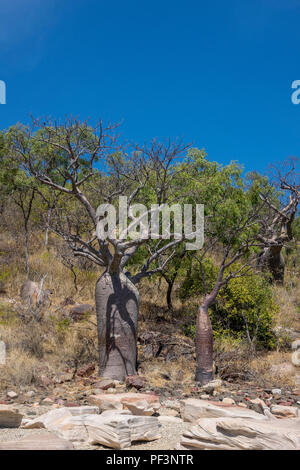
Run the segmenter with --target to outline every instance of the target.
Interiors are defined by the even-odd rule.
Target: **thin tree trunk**
[[[25,223],[25,266],[26,274],[29,275],[29,233],[27,223]]]
[[[168,285],[167,294],[167,305],[169,310],[172,311],[173,311],[172,298],[172,292],[174,284],[174,281],[171,281],[167,280]]]
[[[127,375],[135,375],[137,372],[137,346],[136,348],[139,301],[139,294],[137,289],[131,281],[122,273],[115,273],[105,272],[97,282],[95,295],[96,303],[98,334],[99,360],[99,375],[101,376],[123,381]]]
[[[196,369],[195,380],[202,385],[204,385],[213,379],[213,334],[212,327],[208,312],[208,303],[204,301],[199,307],[196,328]]]
[[[45,248],[48,249],[49,235],[49,228],[51,216],[51,210],[49,207],[47,215],[47,223],[45,235]]]

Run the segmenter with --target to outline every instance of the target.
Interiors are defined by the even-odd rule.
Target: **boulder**
[[[84,318],[85,314],[89,314],[94,312],[94,306],[89,304],[76,304],[70,308],[69,313],[70,318],[75,321],[79,321]]]
[[[265,416],[254,411],[235,406],[221,402],[216,402],[191,398],[181,401],[182,407],[181,415],[182,415],[184,421],[189,422],[194,422],[201,418],[217,418],[221,417],[236,418],[243,418],[256,419],[261,420],[266,418]]]
[[[295,419],[277,420],[260,420],[244,418],[218,418],[214,419],[200,419],[196,425],[192,426],[190,430],[184,432],[177,449],[190,450],[204,449],[211,450],[300,450],[300,421]]]
[[[160,403],[150,403],[146,400],[145,399],[141,400],[137,400],[128,398],[130,399],[128,399],[122,400],[123,407],[124,407],[131,411],[132,414],[138,416],[151,416],[157,412],[160,407]]]
[[[130,375],[132,376],[127,376],[125,382],[128,387],[133,387],[139,390],[146,386],[146,378],[142,376],[134,375]]]
[[[294,351],[298,350],[299,348],[300,350],[300,339],[296,339],[298,340],[293,341],[291,345],[291,349]]]
[[[114,388],[115,386],[115,381],[112,379],[107,378],[103,378],[97,382],[93,384],[93,386],[95,389],[99,389],[106,390],[110,388]]]
[[[278,326],[274,328],[273,331],[277,338],[286,338],[291,341],[295,340],[299,338],[299,332],[287,327]]]
[[[270,372],[276,379],[276,376],[280,375],[289,376],[293,375],[295,373],[295,369],[293,365],[289,362],[281,362],[283,363],[276,364],[272,364],[270,368]]]
[[[92,364],[87,364],[87,365],[82,367],[77,371],[76,375],[80,377],[88,377],[94,373],[95,369],[95,364],[91,363]]]
[[[55,435],[50,433],[45,435],[32,435],[17,441],[11,441],[0,443],[0,450],[43,450],[71,450],[74,448],[72,443],[64,439],[59,438]]]
[[[159,398],[156,394],[138,393],[117,393],[113,394],[105,394],[91,395],[89,398],[91,403],[96,405],[103,411],[111,409],[121,410],[125,408],[129,409],[134,415],[144,415],[148,416],[154,414],[158,410],[160,406]]]
[[[265,402],[261,399],[260,398],[256,398],[249,401],[251,409],[258,413],[266,414],[266,411],[269,411],[269,409]]]
[[[0,405],[0,428],[16,428],[20,427],[22,420],[23,416],[14,405]]]
[[[229,397],[225,397],[222,401],[224,404],[235,405],[235,401],[231,398]]]
[[[297,407],[290,406],[276,405],[272,405],[271,408],[271,413],[277,417],[278,418],[295,418],[299,417],[299,411]]]
[[[222,381],[219,379],[215,379],[204,385],[201,388],[203,391],[209,394],[211,394],[216,390],[220,389],[222,386]]]
[[[73,378],[73,374],[71,373],[58,373],[53,379],[54,382],[58,384],[63,384],[61,383],[72,381]]]
[[[299,349],[297,350],[293,353],[291,358],[292,362],[293,365],[297,367],[300,367],[300,351]]]

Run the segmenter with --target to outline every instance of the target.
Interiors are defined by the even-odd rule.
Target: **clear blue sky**
[[[300,0],[229,0],[225,1],[167,0],[138,1],[134,0],[0,0],[0,80],[5,80],[7,87],[7,105],[0,105],[0,128],[6,128],[18,121],[29,122],[29,115],[60,117],[70,114],[94,120],[100,117],[114,121],[124,120],[121,130],[124,138],[140,142],[156,137],[182,136],[196,146],[205,148],[210,158],[225,163],[237,159],[249,169],[264,170],[269,162],[277,161],[291,155],[300,156],[300,106],[291,103],[291,83],[300,78]]]

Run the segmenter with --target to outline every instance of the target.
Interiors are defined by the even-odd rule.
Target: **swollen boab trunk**
[[[284,282],[285,262],[284,258],[282,254],[282,246],[273,246],[271,247],[265,248],[262,252],[259,257],[258,264],[261,268],[270,272],[272,276],[272,280],[282,284]]]
[[[139,294],[137,289],[134,285],[124,273],[113,273],[105,272],[97,281],[95,294],[96,302],[98,333],[99,361],[99,375],[101,376],[123,381],[127,375],[135,375],[137,363],[137,350],[136,346],[137,338],[137,331],[139,304]]]
[[[196,328],[196,371],[195,380],[202,385],[204,385],[211,381],[213,377],[213,334],[212,327],[208,312],[208,307],[205,303],[199,306]]]

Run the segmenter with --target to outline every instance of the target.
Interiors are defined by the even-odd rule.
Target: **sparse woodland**
[[[251,382],[263,387],[294,387],[298,369],[291,362],[291,342],[300,336],[300,221],[298,209],[300,197],[299,161],[295,158],[285,159],[269,168],[263,176],[257,172],[246,173],[236,161],[224,166],[202,151],[177,140],[153,141],[143,146],[124,144],[118,137],[119,127],[100,122],[95,127],[72,118],[60,122],[34,120],[31,126],[17,125],[0,133],[0,339],[6,343],[8,364],[0,372],[0,396],[14,386],[25,390],[41,386],[44,377],[52,377],[58,373],[76,373],[81,368],[93,364],[98,375],[124,382],[127,376],[142,375],[151,389],[174,389],[189,394],[192,388],[205,385],[215,377],[234,383]],[[139,203],[146,205],[203,204],[205,221],[204,243],[201,249],[186,250],[186,236],[140,240],[101,238],[97,230],[99,204],[109,203],[118,208],[119,196],[126,196],[130,215],[130,204]],[[32,295],[19,296],[25,281],[31,281]]]

